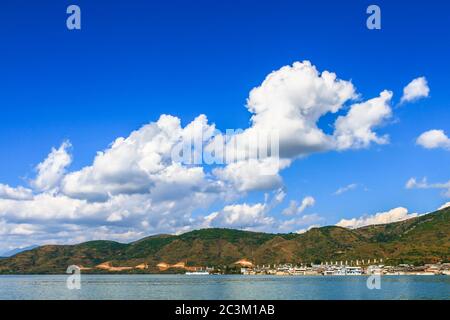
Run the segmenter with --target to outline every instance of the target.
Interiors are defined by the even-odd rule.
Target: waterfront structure
[[[250,263],[247,263],[247,266],[241,266],[241,274],[246,275],[272,275],[295,276],[321,275],[328,276],[379,275],[450,275],[450,263],[427,264],[423,266],[414,266],[406,264],[401,264],[392,266],[381,264],[382,259],[375,259],[361,260],[354,260],[322,262],[315,264],[310,264],[306,265],[302,264],[297,265],[290,263],[267,265],[261,265],[254,266]],[[378,264],[363,264],[370,261],[376,261],[381,262]]]

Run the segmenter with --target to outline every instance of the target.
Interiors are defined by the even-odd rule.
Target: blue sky
[[[382,11],[382,30],[367,30],[366,25],[368,1],[347,1],[340,3],[329,1],[193,1],[78,1],[34,1],[26,5],[19,5],[11,1],[3,4],[0,16],[2,47],[0,54],[0,103],[2,114],[0,121],[0,184],[27,188],[36,175],[36,166],[45,159],[53,147],[58,148],[64,140],[70,140],[72,161],[66,172],[74,172],[92,164],[97,152],[105,149],[118,137],[125,137],[145,124],[158,120],[162,113],[177,116],[184,127],[202,113],[220,129],[249,127],[251,115],[245,105],[251,89],[260,86],[269,73],[298,61],[309,60],[320,71],[327,70],[336,73],[338,78],[352,82],[363,101],[376,97],[384,88],[394,93],[391,104],[393,116],[375,131],[381,135],[389,134],[390,144],[372,144],[362,149],[313,153],[295,161],[281,172],[285,200],[265,214],[278,218],[292,199],[299,202],[306,196],[314,196],[315,204],[301,213],[320,216],[321,220],[311,224],[336,224],[339,220],[405,207],[412,213],[432,211],[448,201],[445,187],[406,189],[405,184],[411,178],[427,178],[427,186],[450,181],[450,152],[445,147],[429,149],[417,145],[416,140],[422,133],[434,129],[450,134],[449,120],[450,28],[447,22],[450,5],[441,1],[376,1]],[[431,90],[428,97],[398,106],[403,89],[412,79],[424,76]],[[36,237],[26,241],[23,233],[4,233],[10,239],[8,246],[26,245],[30,242],[66,241],[64,237],[52,238],[49,233],[62,230],[49,222],[47,228],[37,227]],[[67,6],[74,3],[80,6],[82,14],[82,30],[68,31],[65,24]],[[0,218],[8,230],[37,223],[35,218],[10,218],[15,212],[0,212]],[[274,194],[275,190],[249,191],[232,203],[263,203],[265,193]],[[231,204],[225,201],[213,201],[209,207],[194,209],[193,216],[210,213]],[[336,115],[327,115],[318,122],[323,132],[331,132]],[[353,184],[357,187],[340,195],[332,194],[338,189]],[[126,239],[107,233],[92,232],[92,236]],[[96,219],[85,223],[99,228],[105,225]],[[127,233],[126,223],[120,226],[121,233]],[[148,233],[159,232],[157,227],[148,229]],[[85,240],[81,237],[67,241]],[[345,114],[345,107],[338,115]]]

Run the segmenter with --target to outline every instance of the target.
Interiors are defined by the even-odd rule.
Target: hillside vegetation
[[[422,264],[426,263],[445,262],[450,261],[450,207],[442,210],[408,220],[384,225],[369,226],[353,230],[334,226],[315,228],[303,234],[270,234],[228,229],[208,229],[198,230],[179,235],[163,235],[151,236],[129,244],[124,244],[112,241],[92,241],[76,245],[47,245],[0,260],[0,273],[63,273],[70,264],[91,268],[106,262],[113,266],[132,267],[143,264],[148,265],[146,269],[134,269],[122,272],[158,272],[157,264],[163,262],[169,264],[184,262],[189,266],[219,266],[230,265],[241,259],[247,259],[255,264],[302,263],[381,258],[386,263],[394,264],[403,263]],[[90,272],[108,272],[104,270],[86,269]]]

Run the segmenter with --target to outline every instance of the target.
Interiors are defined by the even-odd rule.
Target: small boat
[[[193,272],[187,272],[184,274],[189,275],[209,275],[209,272],[205,271],[195,271]]]

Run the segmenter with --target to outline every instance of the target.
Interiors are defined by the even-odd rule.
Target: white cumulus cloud
[[[300,234],[307,233],[305,232],[309,231],[314,228],[319,228],[320,226],[319,224],[315,224],[310,226],[309,227],[300,229],[295,232],[295,233]]]
[[[355,88],[351,82],[338,79],[335,73],[325,71],[321,73],[308,61],[294,63],[292,66],[286,66],[268,75],[262,84],[251,91],[246,105],[252,114],[252,127],[248,130],[256,130],[262,132],[269,130],[277,130],[280,135],[280,150],[281,156],[291,158],[333,148],[332,138],[324,133],[317,125],[318,120],[327,113],[335,113],[342,109],[344,104],[348,101],[356,98]]]
[[[383,91],[379,97],[360,103],[352,105],[348,113],[344,116],[340,116],[336,121],[334,134],[336,141],[336,146],[338,150],[343,150],[351,148],[363,148],[367,147],[372,143],[381,144],[385,144],[389,142],[389,137],[386,135],[380,136],[372,129],[383,124],[385,120],[391,117],[392,111],[390,106],[390,102],[393,94],[389,91]]]
[[[218,226],[243,229],[267,227],[274,223],[274,218],[266,215],[267,209],[266,204],[257,203],[259,204],[250,205],[245,203],[243,204],[238,204],[225,206],[222,210],[213,213],[204,218],[207,223],[207,226],[216,227]]]
[[[317,223],[322,222],[323,218],[317,214],[305,214],[305,215],[294,217],[290,219],[286,220],[283,220],[279,221],[277,230],[279,231],[277,232],[298,232],[299,228],[306,226],[306,230],[310,227],[320,225]]]
[[[383,124],[391,115],[390,101],[393,93],[385,90],[377,97],[364,102],[351,105],[347,113],[328,125],[335,128],[334,134],[327,134],[318,126],[318,122],[323,116],[344,110],[345,104],[357,98],[356,90],[351,82],[339,79],[336,74],[328,71],[319,72],[309,61],[295,62],[292,66],[285,66],[269,74],[261,85],[251,90],[247,103],[248,110],[252,113],[251,126],[231,138],[226,147],[227,153],[234,152],[239,160],[246,159],[246,154],[259,152],[260,145],[252,142],[254,137],[269,137],[275,132],[279,139],[278,149],[281,160],[277,159],[279,170],[272,170],[271,177],[260,177],[268,174],[256,175],[252,172],[268,172],[267,167],[269,163],[273,169],[273,159],[256,159],[250,169],[238,162],[216,171],[219,178],[235,183],[236,187],[242,191],[257,190],[279,186],[278,171],[290,166],[295,159],[317,152],[364,148],[373,144],[386,144],[389,140],[387,135],[379,136],[374,130]],[[239,146],[237,151],[228,149],[235,146]],[[223,140],[222,135],[211,140]]]
[[[118,138],[107,150],[98,153],[91,166],[86,167],[81,170],[67,174],[62,181],[62,189],[65,194],[71,197],[99,201],[106,201],[111,195],[126,194],[138,194],[153,193],[153,199],[160,198],[177,198],[188,193],[193,193],[209,185],[201,166],[189,167],[174,163],[171,159],[172,148],[183,139],[183,135],[189,130],[193,123],[199,122],[206,125],[207,120],[205,116],[199,116],[190,124],[183,129],[180,124],[180,119],[172,116],[163,115],[157,122],[148,124],[133,132],[126,138]]]
[[[23,186],[13,187],[0,183],[0,219],[3,225],[2,237],[10,239],[8,243],[0,244],[8,247],[25,245],[29,242],[40,244],[51,242],[64,243],[89,240],[94,238],[132,240],[143,235],[162,232],[176,233],[200,226],[205,223],[205,212],[210,213],[211,204],[220,204],[224,208],[207,216],[211,225],[222,226],[292,231],[317,221],[320,217],[313,215],[297,216],[289,220],[277,220],[269,215],[270,209],[283,201],[285,194],[280,191],[271,203],[226,205],[246,196],[251,191],[272,191],[281,188],[283,184],[280,172],[290,166],[295,160],[317,152],[363,148],[388,142],[388,136],[375,132],[391,115],[390,101],[393,93],[384,90],[379,97],[355,103],[359,96],[351,81],[339,79],[334,72],[320,71],[309,61],[302,61],[279,69],[269,74],[260,85],[250,91],[246,106],[251,115],[249,127],[235,133],[227,142],[205,115],[200,115],[183,127],[180,118],[162,114],[157,121],[149,123],[123,137],[119,137],[94,157],[92,163],[79,170],[68,171],[72,160],[69,142],[65,142],[58,148],[53,148],[47,158],[37,165],[35,179],[30,182],[32,189]],[[192,137],[208,150],[222,140],[224,153],[234,152],[235,160],[216,166],[210,166],[195,162],[189,165],[172,159],[180,145],[184,146]],[[278,149],[280,158],[264,152],[264,143],[254,143],[253,137],[270,137],[275,131],[279,139]],[[314,204],[314,198],[307,197],[293,209],[297,215]],[[339,113],[338,119],[318,125],[323,116]],[[321,125],[334,128],[334,132],[326,133],[321,129]],[[30,233],[29,237],[21,240],[17,233]],[[191,157],[196,160],[199,156],[195,149]]]
[[[8,185],[2,184],[0,184],[0,199],[19,200],[29,200],[33,198],[33,193],[31,189],[25,188],[21,186],[15,188]]]
[[[343,219],[339,221],[336,225],[341,227],[353,229],[362,227],[370,225],[375,225],[384,224],[401,221],[416,217],[419,215],[415,213],[408,214],[408,209],[403,207],[399,207],[390,210],[386,212],[380,212],[373,215],[367,215],[357,218],[347,219]]]
[[[51,152],[44,161],[38,164],[36,168],[37,172],[37,176],[35,180],[31,182],[32,186],[41,191],[46,191],[54,188],[58,186],[65,173],[66,167],[72,162],[72,158],[67,149],[71,146],[70,142],[66,141],[57,149],[53,148]]]
[[[450,207],[450,202],[448,202],[442,205],[442,206],[437,209],[440,210]]]
[[[427,149],[432,149],[441,148],[445,149],[450,150],[450,138],[445,134],[443,130],[430,130],[423,133],[417,138],[416,143],[421,146]]]
[[[429,95],[430,90],[427,81],[425,77],[420,77],[411,81],[403,90],[403,95],[401,99],[401,103],[409,102],[417,100],[421,98],[428,97]]]

